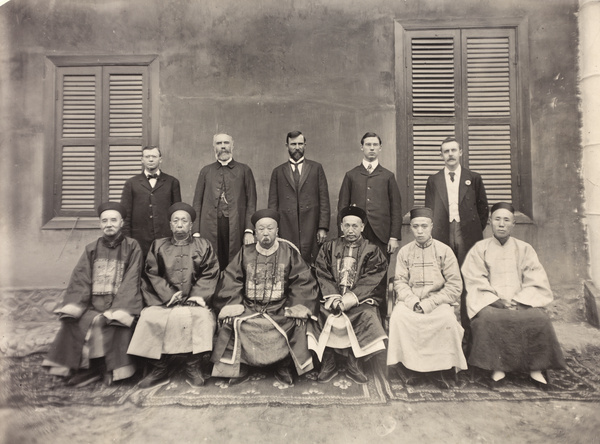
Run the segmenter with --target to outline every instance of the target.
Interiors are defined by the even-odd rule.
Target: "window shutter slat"
[[[76,74],[66,74],[63,76],[62,93],[62,129],[61,133],[63,138],[84,137],[94,138],[96,135],[96,78],[94,75]]]
[[[466,37],[466,53],[468,116],[470,118],[493,117],[510,117],[511,113],[510,98],[510,56],[509,37]]]
[[[140,160],[142,146],[110,146],[109,163],[109,199],[112,201],[119,201],[125,181],[132,176],[138,174],[142,169]]]
[[[440,143],[447,137],[455,134],[455,129],[453,125],[430,125],[413,125],[413,157],[414,177],[413,181],[414,193],[414,206],[423,206],[425,198],[425,188],[428,177],[436,172],[443,167],[443,161],[440,156]]]
[[[512,201],[511,147],[511,135],[510,125],[469,125],[469,163],[471,168],[481,174],[487,191],[488,200],[491,204],[501,201]]]
[[[62,152],[62,179],[61,202],[61,210],[70,211],[94,210],[95,206],[95,146],[91,146],[64,146]]]
[[[411,41],[412,95],[412,117],[453,117],[455,112],[454,53],[454,39],[450,37],[430,38],[413,37]]]
[[[144,120],[143,115],[144,92],[143,87],[143,74],[109,74],[109,135],[116,137],[142,137]]]

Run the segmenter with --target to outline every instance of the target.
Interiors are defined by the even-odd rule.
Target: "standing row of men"
[[[153,369],[140,385],[149,386],[165,379],[172,355],[183,357],[189,383],[202,386],[201,355],[211,350],[217,311],[221,325],[213,355],[215,375],[232,377],[232,384],[247,377],[246,365],[259,366],[277,362],[276,378],[291,384],[293,366],[299,374],[312,369],[309,347],[322,362],[318,380],[327,381],[337,374],[335,352],[346,357],[347,376],[362,384],[367,380],[357,360],[384,350],[386,337],[378,310],[382,308],[389,256],[398,250],[402,219],[400,196],[394,175],[378,163],[382,140],[375,133],[366,133],[361,140],[363,163],[345,175],[338,199],[341,238],[325,243],[330,216],[327,183],[321,164],[303,158],[307,139],[299,132],[291,132],[286,139],[290,160],[273,171],[269,192],[269,210],[256,211],[256,189],[250,167],[233,161],[233,139],[227,134],[216,134],[213,141],[217,161],[200,170],[193,207],[181,202],[178,180],[160,171],[161,155],[157,147],[143,148],[144,172],[126,181],[121,204],[108,203],[98,209],[104,236],[82,257],[60,313],[69,329],[62,328],[56,343],[64,343],[66,337],[78,337],[70,364],[103,355],[111,378],[121,379],[132,373],[131,364],[124,358],[125,365],[117,367],[103,343],[115,333],[104,335],[103,341],[91,341],[89,332],[110,330],[111,325],[130,328],[118,348],[123,355],[125,343],[129,344],[127,353],[152,359]],[[434,369],[467,368],[460,344],[463,329],[457,324],[450,306],[460,299],[463,322],[469,318],[459,267],[473,244],[482,239],[489,212],[481,176],[460,166],[461,151],[457,141],[449,137],[440,145],[445,168],[427,180],[426,208],[411,210],[411,229],[416,240],[403,248],[396,264],[395,286],[400,304],[391,316],[388,364],[404,363],[406,369],[430,368],[420,361],[435,360]],[[141,271],[134,258],[123,261],[121,244],[128,238],[124,234],[136,238],[146,259],[141,290],[129,292],[128,310],[119,309],[117,299],[126,266]],[[79,368],[64,364],[60,347],[55,346],[46,363],[53,368]],[[521,281],[509,284],[506,309],[525,283]],[[146,305],[130,345],[133,319],[141,310],[140,293]],[[92,285],[84,298],[77,301],[78,279]],[[78,386],[87,374],[77,373],[70,382]],[[495,238],[500,241],[501,230],[492,223]],[[310,318],[319,313],[318,322],[306,322]],[[82,308],[91,301],[91,311]],[[314,263],[314,275],[307,266]],[[318,305],[318,289],[323,297]]]

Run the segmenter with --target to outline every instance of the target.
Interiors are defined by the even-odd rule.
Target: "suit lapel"
[[[290,161],[289,163],[289,161],[284,165],[283,166],[283,173],[286,178],[294,190],[296,190],[295,182],[292,174]]]
[[[461,174],[459,186],[459,204],[460,204],[465,196],[470,183],[471,176],[469,171],[461,166]],[[467,181],[469,181],[469,185],[466,184]]]
[[[143,173],[139,175],[139,180],[138,180],[142,187],[146,188],[147,190],[152,191],[153,189],[149,183],[149,182],[147,178],[144,173]]]
[[[299,190],[300,188],[301,190],[303,185],[306,181],[311,168],[311,165],[305,160],[302,170],[299,183]]]
[[[163,174],[161,173],[158,178],[156,183],[153,189],[155,191],[159,188],[163,186],[166,181],[166,180]]]
[[[445,176],[443,168],[441,171],[437,173],[434,177],[435,187],[441,198],[446,208],[449,209],[448,193],[446,183]]]

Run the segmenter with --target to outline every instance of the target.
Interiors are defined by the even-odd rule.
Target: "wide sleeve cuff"
[[[71,303],[57,309],[53,312],[59,314],[60,318],[72,318],[76,319],[80,319],[85,310],[83,306],[76,304]]]
[[[349,291],[344,294],[344,295],[341,302],[343,304],[344,310],[345,311],[350,309],[360,304],[357,296],[353,293],[354,292]]]
[[[103,313],[104,317],[109,321],[108,324],[121,324],[127,327],[131,327],[135,318],[134,316],[121,309],[113,310],[109,310]]]

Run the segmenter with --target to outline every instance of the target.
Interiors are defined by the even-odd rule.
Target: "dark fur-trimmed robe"
[[[378,307],[385,301],[385,286],[380,285],[386,277],[388,263],[380,249],[362,237],[358,242],[357,268],[353,287],[349,289],[355,294],[358,300],[358,305],[344,312],[350,321],[356,338],[361,349],[365,349],[379,341],[387,338],[381,322]],[[324,243],[315,262],[317,280],[323,297],[330,295],[340,294],[339,281],[339,267],[338,263],[343,258],[345,241],[342,237]],[[320,337],[328,318],[332,313],[321,304],[318,325],[311,323],[309,327],[310,342],[320,359],[324,350],[323,344],[319,344]]]
[[[143,306],[140,288],[140,278],[142,267],[142,252],[136,240],[122,236],[110,244],[104,237],[87,245],[84,252],[74,270],[61,307],[57,312],[77,312],[79,316],[62,318],[61,327],[47,355],[46,360],[72,370],[88,366],[83,352],[87,334],[95,318],[108,310],[115,312],[120,311],[132,316],[138,316]],[[101,318],[106,370],[112,371],[135,363],[126,352],[133,333],[133,329],[117,322],[110,322]],[[115,268],[114,273],[95,272],[94,270],[111,269]]]
[[[297,326],[295,320],[284,315],[286,308],[301,305],[307,307],[315,316],[318,309],[318,292],[316,282],[309,268],[296,248],[286,241],[279,239],[277,251],[267,256],[258,253],[256,244],[245,245],[226,268],[221,289],[213,300],[213,307],[220,312],[225,305],[242,304],[244,311],[235,321],[233,325],[223,324],[218,333],[217,340],[213,351],[212,360],[215,364],[212,376],[238,377],[242,353],[251,353],[266,361],[270,359],[271,352],[266,343],[262,350],[234,350],[234,344],[242,344],[245,333],[245,321],[257,318],[270,319],[262,324],[267,327],[264,333],[270,343],[276,342],[270,336],[279,334],[285,337],[290,354],[299,375],[312,369],[312,358],[307,345],[306,325]],[[238,357],[233,353],[237,351]]]

